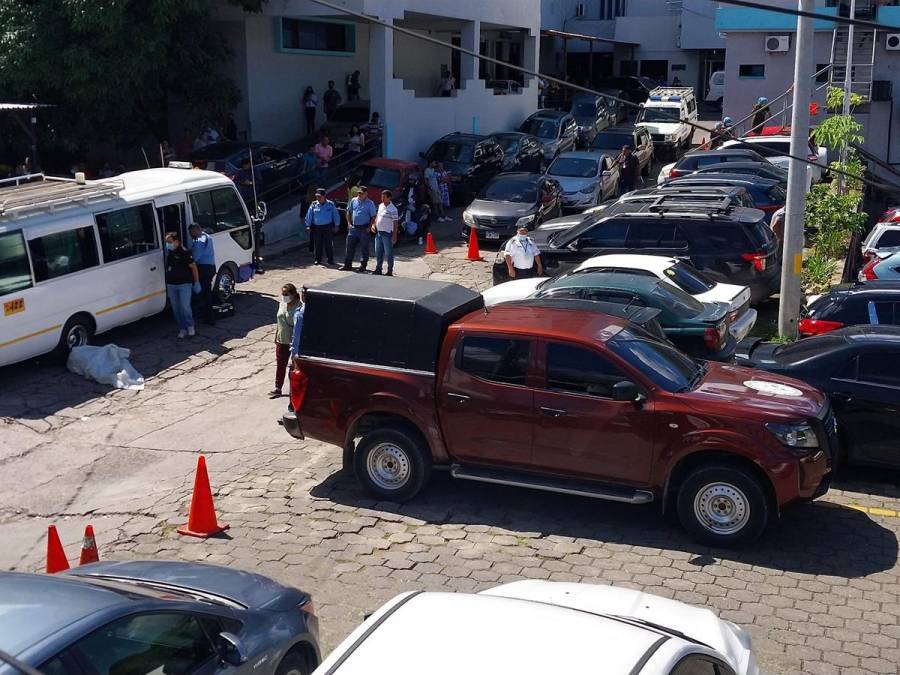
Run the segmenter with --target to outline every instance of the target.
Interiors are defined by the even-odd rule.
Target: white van
[[[214,287],[222,301],[230,297],[237,282],[251,279],[255,244],[252,220],[231,179],[215,172],[175,168],[157,168],[126,173],[111,179],[84,181],[36,176],[28,183],[16,178],[0,182],[0,304],[0,367],[56,350],[63,357],[73,347],[88,343],[94,335],[162,311],[166,304],[163,237],[166,231],[178,231],[186,243],[189,224],[197,223],[213,237],[217,271]]]
[[[710,103],[717,103],[721,109],[723,102],[725,90],[725,71],[716,71],[711,74],[708,84],[708,91],[704,101]]]
[[[690,147],[693,136],[693,127],[685,122],[696,122],[698,118],[697,105],[692,87],[658,87],[650,92],[646,101],[637,115],[635,126],[642,126],[650,131],[655,150],[669,151],[675,157],[679,149],[686,149]]]

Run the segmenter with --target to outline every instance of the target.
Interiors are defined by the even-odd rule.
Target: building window
[[[616,17],[623,16],[627,13],[627,0],[600,0],[600,20],[611,20]]]
[[[325,53],[333,55],[345,55],[356,54],[356,35],[355,24],[348,22],[326,21],[282,17],[278,25],[280,30],[278,46],[281,51],[315,53]]]
[[[816,64],[816,83],[823,84],[828,82],[829,78],[829,70],[826,69],[829,64]]]
[[[576,6],[575,14],[576,18],[580,18],[584,16],[585,8],[584,3],[578,3]]]
[[[744,64],[739,66],[739,78],[757,79],[765,78],[765,65],[761,64]]]

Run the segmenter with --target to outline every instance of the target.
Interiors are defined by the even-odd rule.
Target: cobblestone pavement
[[[655,509],[454,481],[439,473],[421,496],[407,505],[374,502],[340,471],[340,450],[311,441],[295,442],[275,422],[286,401],[266,399],[273,373],[272,322],[280,285],[288,281],[314,284],[342,273],[310,266],[306,251],[286,255],[237,297],[237,315],[191,341],[176,344],[170,319],[162,315],[113,332],[104,339],[133,349],[133,363],[148,379],[144,392],[112,391],[81,379],[52,364],[32,363],[0,371],[0,568],[38,570],[43,564],[46,524],[57,523],[71,559],[76,556],[85,523],[93,522],[103,558],[161,558],[206,561],[258,571],[313,592],[320,613],[325,651],[334,647],[368,612],[400,591],[418,588],[471,591],[522,578],[614,583],[713,608],[723,617],[749,628],[764,668],[779,673],[892,673],[900,662],[900,590],[897,535],[900,530],[900,494],[896,476],[854,473],[818,502],[789,510],[771,536],[746,551],[713,550],[691,544],[671,520],[660,517]],[[177,536],[174,529],[185,520],[198,450],[206,453],[220,518],[232,526],[226,536],[205,541]],[[449,242],[450,228],[439,256],[418,257],[417,250],[403,250],[397,274],[453,280],[483,288],[489,280],[489,264],[465,262],[463,248]]]

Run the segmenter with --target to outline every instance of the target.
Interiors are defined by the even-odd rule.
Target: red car
[[[659,503],[662,510],[675,509],[684,528],[697,540],[717,546],[752,542],[790,502],[813,499],[827,492],[836,442],[833,415],[825,395],[803,382],[751,369],[694,360],[623,319],[591,310],[591,303],[574,301],[571,307],[508,304],[485,309],[480,295],[458,285],[427,280],[381,279],[353,275],[308,291],[299,363],[291,374],[292,409],[282,420],[287,431],[296,438],[312,438],[339,446],[362,484],[382,501],[410,500],[423,489],[433,469],[446,468],[454,478],[559,492],[634,504]]]
[[[410,175],[419,173],[419,166],[415,163],[402,160],[385,158],[375,158],[364,161],[353,172],[361,178],[359,184],[368,187],[369,196],[376,204],[380,203],[380,192],[386,189],[392,191],[395,203],[402,204],[403,200],[402,193]],[[345,209],[348,201],[348,186],[344,184],[328,193],[327,198],[333,200],[341,210]]]

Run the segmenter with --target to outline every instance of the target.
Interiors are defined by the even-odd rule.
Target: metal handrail
[[[793,85],[784,92],[769,102],[770,110],[772,105],[785,98],[793,93]],[[751,113],[733,124],[732,128],[736,130],[743,124],[754,117],[755,111]],[[763,124],[754,126],[742,133],[737,132],[733,135],[737,137],[746,135],[756,130],[765,126],[765,121]],[[812,76],[813,80],[823,73],[831,69],[833,64],[828,64]],[[782,115],[786,114],[787,110],[793,109],[793,103],[783,108]],[[816,92],[827,86],[827,82],[815,88]]]

